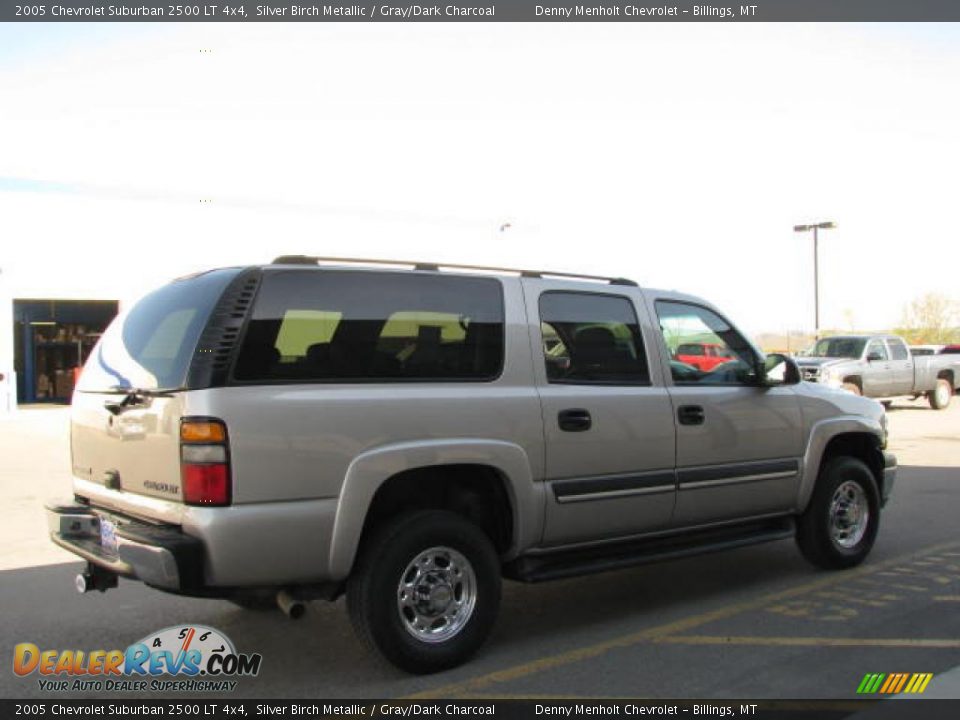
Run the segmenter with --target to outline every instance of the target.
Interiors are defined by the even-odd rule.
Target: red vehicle
[[[735,359],[734,353],[723,345],[714,343],[683,343],[678,346],[675,356],[676,360],[695,367],[703,372],[709,372],[719,365]]]

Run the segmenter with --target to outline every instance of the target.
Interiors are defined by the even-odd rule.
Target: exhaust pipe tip
[[[281,590],[277,594],[276,598],[278,607],[291,619],[296,620],[302,618],[306,611],[306,604],[293,596],[285,590]]]

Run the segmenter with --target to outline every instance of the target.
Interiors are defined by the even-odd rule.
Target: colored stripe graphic
[[[933,673],[866,673],[857,688],[857,694],[896,694],[903,693],[918,694],[923,693],[933,677]]]
[[[891,687],[895,682],[895,681],[899,676],[895,673],[889,675],[886,680],[883,684],[879,691],[882,695],[888,693]]]

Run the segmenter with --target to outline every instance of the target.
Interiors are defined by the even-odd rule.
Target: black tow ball
[[[118,583],[118,576],[91,563],[88,563],[87,568],[75,577],[75,585],[78,592],[82,594],[96,590],[100,592],[104,592],[109,589],[117,587]]]

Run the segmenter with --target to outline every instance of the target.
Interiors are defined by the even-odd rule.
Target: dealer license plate
[[[118,549],[115,524],[106,518],[100,517],[100,533],[101,547],[104,552],[111,555],[118,555]]]

